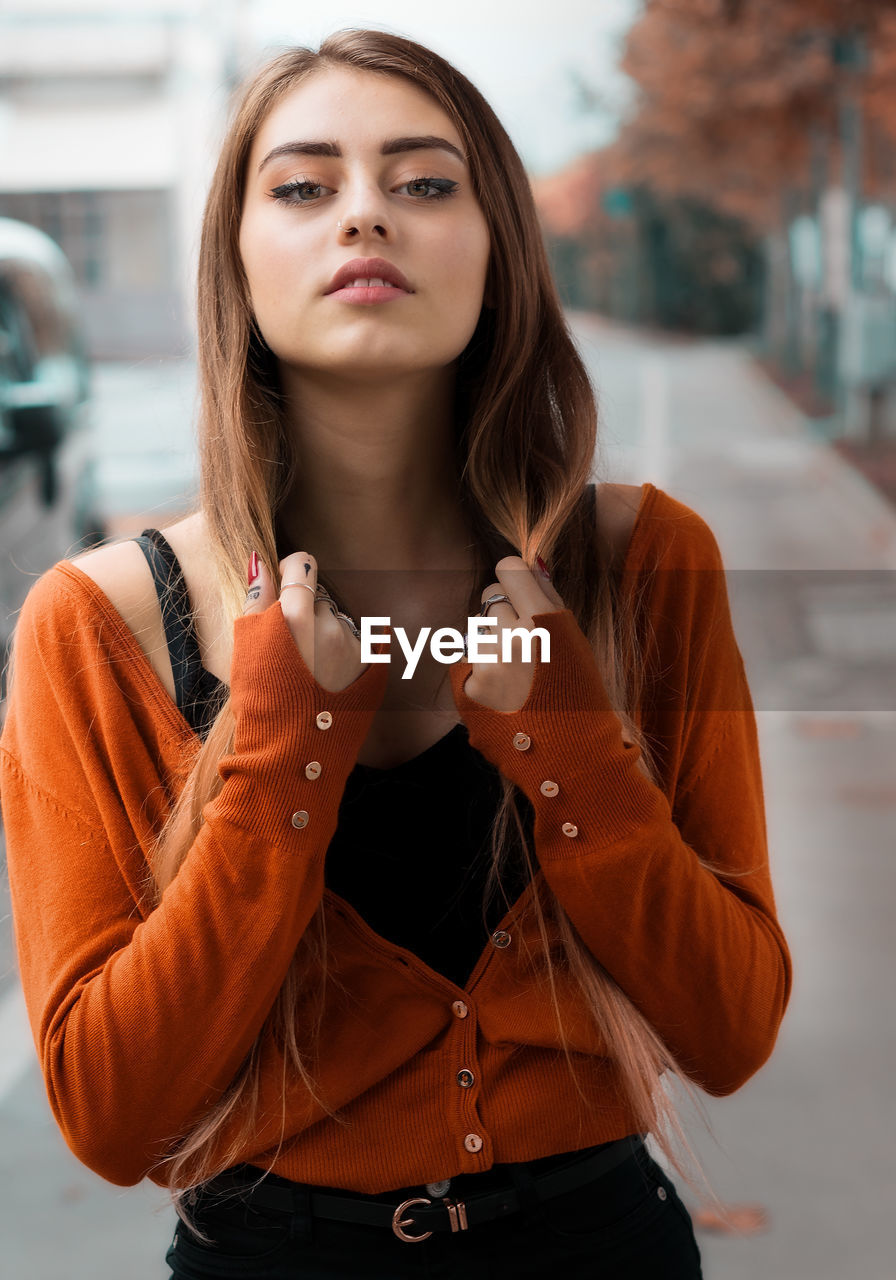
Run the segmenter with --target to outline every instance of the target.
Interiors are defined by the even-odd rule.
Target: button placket
[[[554,798],[559,794],[560,788],[558,783],[552,779],[546,779],[541,782],[539,789],[541,794],[548,798]],[[531,735],[521,731],[513,736],[512,743],[517,750],[522,751],[530,749],[532,742]],[[575,823],[567,822],[562,825],[561,830],[565,837],[574,838],[578,836],[578,828]],[[492,940],[496,946],[507,945],[506,941],[502,944],[495,941],[496,935],[493,935]]]
[[[309,823],[311,817],[306,809],[300,809],[291,814],[291,825],[298,830],[304,829]],[[322,766],[319,760],[312,760],[307,763],[304,769],[305,777],[310,781],[315,781],[321,776]],[[316,727],[321,730],[327,730],[332,726],[333,717],[331,712],[325,710],[318,713],[315,718]]]
[[[512,744],[519,751],[529,750],[532,745],[532,736],[520,730],[512,737]],[[558,783],[552,779],[544,779],[540,784],[539,789],[541,794],[548,798],[554,798],[559,794],[560,788]],[[565,822],[560,829],[565,837],[574,838],[578,836],[578,826],[571,822]]]
[[[469,1156],[478,1156],[485,1146],[485,1139],[479,1128],[480,1124],[475,1097],[480,1081],[479,1067],[476,1052],[476,1040],[477,1034],[475,1009],[463,999],[455,999],[450,1007],[457,1021],[457,1030],[460,1035],[458,1045],[461,1065],[452,1079],[459,1095],[458,1106],[453,1123],[457,1124],[456,1133],[459,1146]],[[481,1162],[475,1161],[477,1168]]]

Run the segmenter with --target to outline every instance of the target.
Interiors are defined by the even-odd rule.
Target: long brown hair
[[[460,499],[474,527],[480,575],[470,592],[470,615],[479,611],[481,587],[493,579],[496,559],[516,552],[531,566],[539,554],[554,567],[553,581],[590,642],[628,739],[641,747],[642,769],[653,777],[648,746],[634,716],[643,681],[636,611],[619,590],[610,551],[596,531],[594,504],[587,487],[597,446],[597,413],[593,388],[570,336],[551,274],[525,169],[503,127],[476,87],[439,55],[412,41],[376,30],[344,30],[328,37],[317,51],[298,47],[279,54],[252,77],[241,95],[212,181],[203,223],[198,280],[201,470],[201,499],[211,545],[218,564],[225,616],[233,620],[244,606],[246,562],[255,548],[273,570],[284,550],[278,546],[278,515],[298,473],[293,445],[284,420],[274,360],[254,324],[238,242],[247,160],[258,129],[275,104],[311,73],[334,66],[402,77],[431,96],[452,120],[464,142],[475,192],[491,232],[491,254],[484,307],[474,335],[457,362],[455,426]],[[525,838],[517,788],[502,777],[503,793],[492,832],[492,865],[486,898],[501,885],[501,869],[510,855],[523,859],[544,954],[533,958],[544,976],[546,998],[552,1000],[569,1068],[574,1071],[557,996],[558,977],[575,982],[605,1041],[613,1045],[640,1132],[652,1134],[672,1165],[693,1185],[668,1140],[672,1129],[695,1161],[660,1076],[674,1071],[702,1112],[695,1090],[667,1047],[581,940],[538,871]],[[161,1161],[180,1217],[196,1186],[241,1158],[256,1121],[260,1036],[226,1093]],[[232,743],[233,716],[225,703],[200,750],[152,855],[151,895],[156,902],[175,875],[202,822],[202,810],[221,784],[216,764]],[[283,1045],[283,1073],[292,1068],[335,1123],[342,1121],[321,1096],[294,1034],[300,992],[306,1009],[309,978],[316,977],[316,1027],[320,1025],[328,977],[324,906],[319,907],[263,1027]],[[237,1115],[243,1120],[223,1155],[214,1138]]]

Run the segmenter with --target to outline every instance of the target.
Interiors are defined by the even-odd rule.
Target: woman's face
[[[457,358],[473,335],[482,306],[490,246],[485,218],[474,194],[460,136],[446,114],[428,95],[400,77],[340,68],[317,71],[275,105],[258,132],[250,153],[239,243],[258,326],[278,360],[296,370],[372,378],[445,367]],[[379,258],[399,271],[408,288],[352,287],[333,290],[334,276],[355,260]],[[362,264],[347,273],[355,279],[381,279],[384,268]]]

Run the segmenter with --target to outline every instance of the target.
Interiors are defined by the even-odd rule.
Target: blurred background
[[[763,758],[773,879],[795,966],[794,992],[773,1057],[741,1091],[687,1117],[687,1135],[741,1231],[694,1216],[708,1280],[774,1275],[789,1280],[891,1280],[896,1170],[892,1156],[894,819],[896,792],[896,5],[883,0],[576,0],[418,3],[288,5],[277,0],[0,0],[0,642],[5,646],[29,582],[59,558],[100,540],[172,522],[196,501],[193,287],[201,210],[234,87],[265,55],[351,25],[387,28],[431,45],[465,72],[491,101],[526,163],[570,326],[596,386],[602,427],[594,478],[659,485],[707,519],[722,547],[737,632],[753,690]],[[64,1146],[48,1107],[18,985],[6,880],[0,902],[0,1272],[33,1280],[161,1277],[175,1217],[158,1187],[112,1188],[76,1162]]]

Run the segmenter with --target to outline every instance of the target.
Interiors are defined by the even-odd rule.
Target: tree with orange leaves
[[[861,0],[713,0],[648,0],[642,16],[629,33],[622,65],[640,89],[635,113],[622,130],[620,143],[629,182],[643,182],[660,192],[698,196],[766,228],[782,217],[781,190],[809,192],[818,182],[812,166],[830,160],[839,165],[839,107],[844,80],[852,78],[873,123],[896,140],[896,110],[893,92],[896,69],[896,15],[890,7]]]

